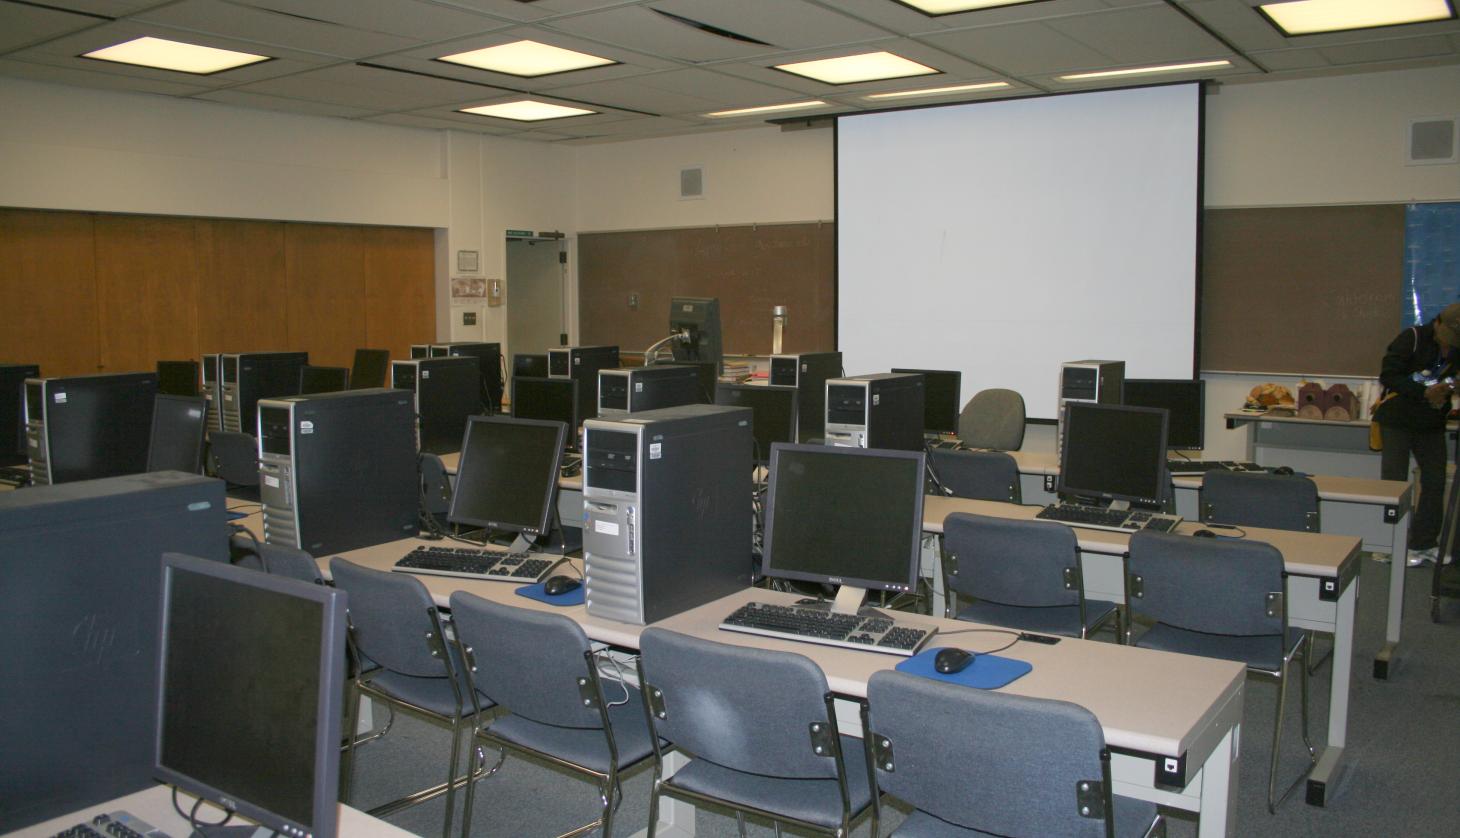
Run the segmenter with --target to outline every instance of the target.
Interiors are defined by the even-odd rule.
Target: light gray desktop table
[[[1334,640],[1327,744],[1308,779],[1307,799],[1310,804],[1325,805],[1346,768],[1343,758],[1346,741],[1361,541],[1355,536],[1248,528],[1244,528],[1249,539],[1268,542],[1282,553],[1288,577],[1287,588],[1290,626],[1332,633]],[[1129,543],[1129,534],[1073,527],[1083,557],[1086,595],[1124,603],[1125,554]],[[1040,507],[935,496],[927,496],[924,508],[924,531],[942,534],[944,520],[954,512],[967,512],[995,517],[1032,520]],[[1178,532],[1189,535],[1201,526],[1188,521],[1179,526]]]
[[[1032,662],[1035,671],[1005,688],[1015,693],[1069,700],[1090,709],[1100,721],[1114,753],[1112,763],[1116,793],[1146,799],[1199,813],[1201,836],[1234,835],[1236,745],[1240,731],[1245,672],[1241,664],[1117,646],[1113,644],[1067,639],[1052,647],[1024,642],[1000,654]],[[844,733],[860,734],[856,700],[865,697],[867,680],[873,672],[894,667],[901,657],[720,631],[717,625],[735,608],[748,600],[793,601],[794,595],[759,589],[748,589],[667,619],[655,625],[724,643],[792,651],[812,659],[825,671],[831,689],[849,700],[839,705],[838,719]],[[562,614],[578,623],[592,641],[627,650],[637,650],[643,627],[590,616],[584,606],[557,607],[516,595],[514,583],[419,576],[438,605],[447,606],[451,592],[462,590],[519,607]],[[385,571],[416,545],[441,543],[408,539],[342,554],[347,560]],[[665,800],[662,835],[693,835],[693,809],[686,804]],[[898,618],[934,624],[953,630],[968,629],[976,624],[899,613]],[[1185,780],[1175,788],[1156,787],[1156,769],[1169,767]],[[960,635],[957,644],[977,650],[981,644],[1003,645],[974,635]]]

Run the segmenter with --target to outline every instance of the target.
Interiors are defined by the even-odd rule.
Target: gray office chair
[[[1127,605],[1133,623],[1138,615],[1155,623],[1133,642],[1136,646],[1243,662],[1250,672],[1275,678],[1279,683],[1269,776],[1267,803],[1270,812],[1300,784],[1317,760],[1308,732],[1308,669],[1299,661],[1302,738],[1309,751],[1309,768],[1279,797],[1275,797],[1276,774],[1283,723],[1283,711],[1291,666],[1297,655],[1307,655],[1309,638],[1305,631],[1288,627],[1285,571],[1281,554],[1269,544],[1248,540],[1204,539],[1142,531],[1131,536],[1127,572]]]
[[[1286,530],[1316,532],[1320,529],[1319,500],[1316,486],[1310,478],[1296,476],[1222,471],[1212,471],[1205,474],[1199,496],[1200,521]]]
[[[214,430],[209,435],[209,461],[211,473],[228,484],[230,496],[258,501],[259,472],[258,447],[256,438],[248,434]]]
[[[929,465],[946,495],[962,498],[1011,502],[1017,504],[1023,502],[1017,463],[1006,453],[990,451],[966,451],[934,449],[929,452]]]
[[[1021,447],[1025,432],[1025,406],[1023,398],[1017,391],[997,388],[983,390],[974,395],[963,408],[958,419],[958,436],[966,447],[1007,451],[1017,450]]]
[[[581,627],[564,616],[501,605],[461,591],[451,595],[451,612],[472,695],[488,695],[506,712],[475,728],[474,736],[501,749],[515,750],[592,778],[598,786],[601,808],[599,819],[565,833],[561,838],[583,834],[601,826],[604,838],[612,836],[613,814],[621,801],[620,772],[652,756],[649,731],[641,701],[620,681],[601,682],[598,669],[599,661]],[[462,836],[470,835],[475,784],[467,787]],[[484,764],[486,755],[477,747],[474,758]]]
[[[450,836],[456,786],[467,780],[456,774],[462,732],[477,713],[490,708],[493,702],[483,696],[468,697],[460,660],[446,640],[436,606],[421,581],[413,576],[368,569],[337,557],[330,560],[330,571],[336,587],[348,592],[349,644],[362,656],[379,665],[376,669],[357,673],[352,679],[356,699],[348,707],[348,731],[356,730],[360,702],[367,696],[447,727],[451,733],[451,749],[446,782],[371,808],[368,814],[382,816],[445,794],[446,812],[442,835]],[[340,800],[347,803],[355,756],[354,740],[346,747],[345,766],[341,772]]]
[[[944,521],[943,564],[947,599],[945,616],[1022,630],[1084,638],[1112,620],[1119,643],[1124,641],[1119,605],[1103,600],[1087,600],[1083,592],[1081,555],[1072,528],[1055,522],[1014,520],[964,513],[953,513]],[[960,594],[973,599],[973,604],[959,611],[958,598]]]
[[[1088,710],[1071,703],[968,688],[891,670],[877,672],[869,679],[864,736],[879,793],[889,794],[916,808],[893,834],[893,838],[1009,835],[1084,838],[1165,836],[1165,823],[1153,803],[1113,795],[1110,759],[1100,724]]]
[[[287,546],[264,543],[247,533],[236,533],[229,538],[230,559],[233,564],[269,573],[316,584],[325,584],[314,557],[305,551]]]
[[[449,510],[451,498],[451,486],[445,466],[439,455],[422,451],[419,464],[421,487],[422,508],[423,512],[443,521]]]
[[[833,837],[849,835],[852,822],[870,809],[872,835],[876,835],[880,808],[871,790],[863,749],[857,739],[839,735],[832,699],[824,674],[811,660],[798,654],[719,644],[652,627],[642,633],[639,672],[644,704],[653,734],[655,772],[650,801],[649,837],[655,836],[660,796],[717,804],[735,810],[743,833],[746,812]],[[664,777],[662,737],[693,758],[670,777]]]

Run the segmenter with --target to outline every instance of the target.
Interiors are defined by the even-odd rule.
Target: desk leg
[[[1199,814],[1198,832],[1199,838],[1215,838],[1235,835],[1235,816],[1237,804],[1237,764],[1241,727],[1236,724],[1222,739],[1203,765],[1201,773],[1201,808]]]
[[[1373,665],[1373,678],[1386,680],[1389,676],[1391,667],[1396,665],[1402,626],[1408,535],[1412,512],[1406,511],[1394,526],[1393,543],[1390,565],[1390,578],[1386,617],[1386,642],[1376,656]]]
[[[659,798],[659,819],[655,835],[664,838],[694,838],[696,827],[696,810],[691,804],[665,796]],[[672,776],[679,768],[688,763],[688,759],[679,751],[672,751],[665,755],[665,776]],[[635,833],[631,838],[645,838],[648,829]]]
[[[1345,746],[1350,688],[1355,620],[1355,608],[1359,581],[1356,577],[1338,599],[1334,636],[1334,648],[1331,675],[1329,720],[1327,743],[1308,779],[1306,799],[1310,805],[1323,806],[1334,793],[1346,767],[1342,760]],[[1399,554],[1393,563],[1404,569],[1403,554]]]

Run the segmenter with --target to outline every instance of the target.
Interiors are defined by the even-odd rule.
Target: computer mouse
[[[1193,533],[1193,536],[1205,538],[1214,538],[1218,537],[1216,533],[1208,529],[1199,529]]]
[[[544,594],[551,596],[555,596],[567,593],[577,589],[582,585],[581,581],[575,578],[563,575],[556,575],[547,579],[544,583]]]
[[[1294,469],[1288,466],[1280,466],[1272,469],[1272,474],[1282,476],[1291,476],[1295,474]]]
[[[976,654],[954,647],[949,647],[939,651],[934,660],[934,670],[941,674],[952,674],[960,672],[968,667],[975,660]]]

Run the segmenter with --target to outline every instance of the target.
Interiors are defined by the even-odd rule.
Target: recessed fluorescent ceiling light
[[[704,114],[705,117],[717,118],[730,117],[793,110],[826,106],[826,102],[819,100],[806,100],[797,102],[751,107],[713,112]]]
[[[269,56],[246,53],[146,36],[83,54],[82,57],[196,74],[210,74],[268,60]]]
[[[897,0],[930,15],[940,15],[1030,2],[1030,0]]]
[[[596,113],[592,110],[529,100],[520,101],[461,109],[460,112],[522,121],[540,121]]]
[[[1386,26],[1452,18],[1453,13],[1447,0],[1302,0],[1298,2],[1266,3],[1258,8],[1288,35],[1296,35]]]
[[[439,57],[443,61],[523,77],[532,77],[618,63],[610,59],[527,40]]]
[[[877,100],[926,96],[943,95],[956,93],[1007,88],[1011,86],[1007,81],[981,83],[960,85],[870,94],[862,97],[869,100]]]
[[[884,51],[863,54],[775,65],[777,69],[831,84],[845,84],[939,73],[938,70]]]
[[[1071,81],[1107,78],[1137,75],[1176,72],[1231,67],[1231,61],[1225,60],[1219,60],[1132,68],[1072,74],[1057,76],[1060,81]]]

